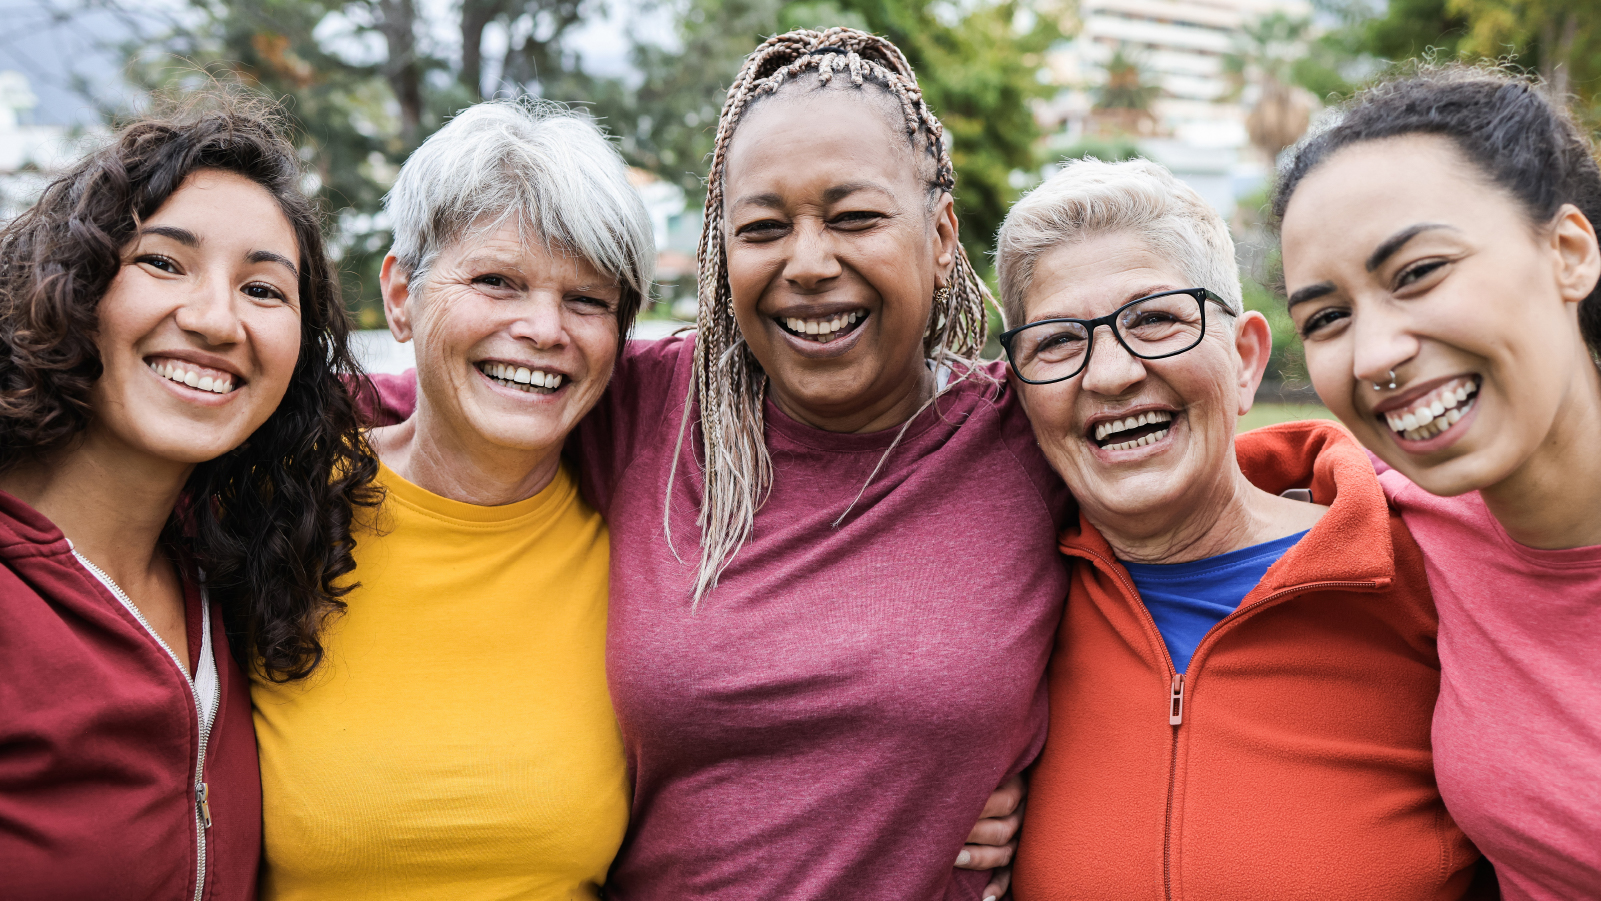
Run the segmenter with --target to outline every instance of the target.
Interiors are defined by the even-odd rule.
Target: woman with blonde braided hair
[[[568,443],[585,494],[609,522],[611,549],[606,671],[634,789],[628,833],[604,887],[608,899],[982,899],[1005,895],[1007,877],[985,872],[1009,861],[1022,770],[1038,755],[1046,730],[1045,668],[1068,585],[1055,537],[1070,511],[1068,494],[1043,457],[1002,366],[973,361],[985,338],[984,290],[961,251],[951,193],[955,180],[941,131],[901,53],[889,42],[854,30],[796,31],[767,41],[749,57],[724,106],[709,178],[697,333],[626,348],[605,394]],[[404,386],[379,382],[389,414],[406,414]]]
[[[1017,819],[973,821],[1011,812],[1019,789],[988,796],[1036,757],[1047,725],[1043,673],[1068,583],[1053,537],[1070,505],[999,366],[974,362],[985,339],[987,294],[961,249],[951,194],[956,181],[941,129],[902,54],[888,41],[847,28],[774,36],[749,56],[723,108],[709,174],[696,334],[631,348],[619,363],[610,392],[576,434],[584,480],[613,532],[607,672],[635,783],[630,829],[606,887],[613,899],[871,898],[880,901],[1001,897],[1008,878],[972,871],[1009,860],[1008,839]]]

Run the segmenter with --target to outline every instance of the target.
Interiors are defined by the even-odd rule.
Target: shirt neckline
[[[472,504],[438,495],[404,478],[380,461],[378,481],[387,492],[387,500],[393,500],[436,519],[471,527],[498,526],[518,526],[553,515],[576,497],[577,489],[576,480],[566,462],[562,462],[550,484],[531,497],[507,505],[487,506]]]

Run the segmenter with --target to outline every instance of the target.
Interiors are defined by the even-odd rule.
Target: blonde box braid
[[[854,88],[872,81],[900,101],[907,137],[915,143],[921,134],[925,151],[936,163],[930,191],[953,192],[956,175],[943,139],[943,126],[927,107],[915,77],[902,52],[888,40],[840,26],[823,31],[799,30],[769,38],[747,58],[721,111],[708,179],[703,228],[698,249],[698,311],[695,369],[667,488],[669,500],[694,401],[699,400],[706,484],[697,520],[702,534],[702,552],[694,596],[696,605],[715,586],[720,573],[751,534],[755,515],[772,487],[773,466],[765,444],[763,406],[768,379],[746,344],[735,318],[728,278],[723,204],[724,170],[728,146],[743,114],[760,98],[776,93],[788,80],[813,72],[825,87],[836,75],[847,76]],[[972,364],[986,340],[988,323],[985,305],[995,303],[958,241],[950,288],[937,290],[924,345],[925,355],[937,368],[958,361]],[[664,524],[671,547],[671,503]]]

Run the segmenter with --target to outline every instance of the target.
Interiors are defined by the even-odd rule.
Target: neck
[[[156,569],[167,565],[159,547],[160,536],[195,465],[147,456],[110,440],[91,427],[74,446],[41,462],[24,464],[0,476],[0,488],[33,507],[56,525],[78,550],[120,584],[129,585],[146,581]]]
[[[787,394],[776,381],[770,382],[773,399],[783,412],[796,421],[813,428],[836,433],[869,433],[897,427],[912,419],[935,394],[937,385],[934,373],[920,363],[917,371],[905,379],[903,387],[860,405],[819,406],[808,404]]]
[[[1232,452],[1215,480],[1194,487],[1180,498],[1165,500],[1149,511],[1128,515],[1097,509],[1090,503],[1084,503],[1085,517],[1097,528],[1121,560],[1140,563],[1171,564],[1205,559],[1291,535],[1311,527],[1327,508],[1275,496],[1253,486],[1240,470]]]
[[[1515,541],[1532,548],[1557,549],[1601,545],[1601,455],[1595,452],[1601,445],[1601,373],[1588,364],[1573,382],[1568,400],[1560,407],[1551,431],[1532,456],[1507,478],[1480,491],[1488,508]]]
[[[433,414],[425,398],[419,397],[418,409],[411,418],[397,425],[375,429],[371,436],[372,445],[383,463],[403,478],[432,493],[456,501],[486,507],[503,506],[531,498],[552,483],[560,465],[560,446],[531,450],[502,447],[483,440],[469,427],[452,427]]]

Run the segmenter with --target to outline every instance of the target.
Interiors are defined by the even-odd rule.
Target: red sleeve
[[[415,368],[398,375],[378,373],[368,374],[365,379],[357,381],[353,391],[359,412],[369,421],[372,428],[397,424],[409,418],[416,408],[417,392],[417,380]]]
[[[676,439],[693,373],[693,336],[677,336],[655,341],[629,341],[603,398],[568,439],[566,452],[577,468],[582,494],[601,513],[606,516],[614,487],[628,467],[642,456],[650,456],[649,450],[659,450],[669,455]],[[698,448],[698,430],[692,430],[685,443]]]

